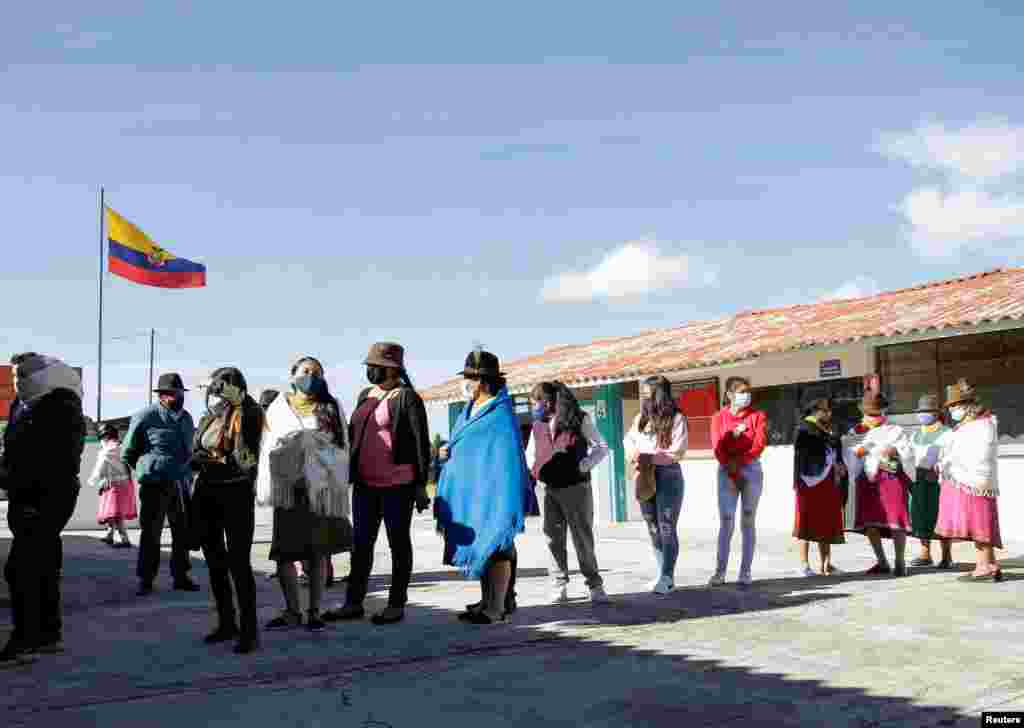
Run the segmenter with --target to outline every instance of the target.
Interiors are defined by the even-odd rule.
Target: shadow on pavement
[[[336,694],[354,687],[361,693],[397,696],[373,707],[394,728],[412,724],[388,717],[388,710],[397,715],[411,690],[428,696],[417,709],[429,726],[435,717],[448,726],[530,722],[539,726],[704,726],[731,725],[928,726],[975,725],[977,721],[950,707],[923,707],[905,699],[730,665],[700,655],[702,622],[729,615],[758,614],[847,598],[834,592],[783,593],[810,580],[797,578],[759,581],[752,590],[684,588],[660,598],[647,593],[616,594],[613,606],[521,606],[510,624],[481,627],[458,622],[454,611],[410,602],[404,624],[381,628],[365,622],[338,624],[323,633],[263,633],[263,649],[247,659],[231,655],[229,646],[206,647],[198,641],[213,621],[205,565],[194,559],[194,573],[204,589],[200,594],[160,591],[143,601],[134,596],[134,550],[112,550],[92,538],[65,537],[64,585],[68,654],[44,658],[29,667],[4,672],[7,696],[0,699],[10,725],[60,725],[64,728],[104,724],[103,716],[129,709],[146,709],[147,725],[177,725],[199,712],[207,724],[269,720],[267,700],[286,701],[284,690],[302,686],[305,703],[322,699],[339,711]],[[691,628],[665,632],[664,651],[621,644],[631,634],[616,627],[685,622]],[[281,603],[276,584],[256,578],[262,619]],[[417,584],[462,580],[454,571],[418,573]],[[824,677],[835,678],[842,668],[810,655]],[[165,551],[159,579],[169,583]],[[520,578],[547,573],[538,569],[523,569]],[[5,559],[10,540],[0,540],[0,559]],[[75,634],[86,626],[104,637]],[[124,569],[111,569],[111,559],[124,563]],[[837,580],[820,579],[822,587]]]

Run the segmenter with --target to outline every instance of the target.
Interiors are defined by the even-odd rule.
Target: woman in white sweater
[[[961,378],[957,384],[947,387],[947,408],[956,426],[947,438],[940,457],[939,466],[941,485],[938,520],[935,531],[938,537],[955,541],[973,541],[976,548],[976,566],[973,572],[959,578],[964,581],[1002,581],[1003,576],[996,560],[994,550],[1003,548],[1000,532],[997,503],[998,489],[998,423],[995,416],[979,404],[973,387]]]
[[[626,456],[636,472],[641,455],[649,456],[654,463],[656,490],[654,496],[639,503],[650,534],[658,573],[650,588],[658,595],[668,594],[674,587],[674,573],[679,551],[677,525],[682,507],[685,485],[680,461],[684,458],[688,443],[687,421],[672,398],[670,382],[663,377],[651,377],[643,382],[641,389],[641,414],[637,416],[625,439]]]

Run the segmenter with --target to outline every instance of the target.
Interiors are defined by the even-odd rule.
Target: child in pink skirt
[[[125,521],[137,518],[136,491],[129,468],[120,460],[120,439],[117,430],[108,424],[100,430],[101,449],[88,485],[98,488],[100,495],[97,519],[100,524],[107,526],[108,531],[102,541],[113,547],[126,548],[131,546],[125,527]],[[115,543],[115,530],[121,538]]]

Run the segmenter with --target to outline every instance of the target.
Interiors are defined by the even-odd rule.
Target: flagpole
[[[99,276],[98,287],[99,291],[98,300],[99,304],[98,319],[98,349],[97,372],[97,399],[96,422],[99,427],[101,420],[102,394],[102,366],[103,358],[102,354],[103,336],[103,286],[105,269],[104,264],[104,244],[105,192],[101,185],[100,192],[99,219]]]
[[[149,403],[152,404],[153,394],[154,355],[155,337],[155,329],[151,329],[150,334],[150,351],[149,374]]]

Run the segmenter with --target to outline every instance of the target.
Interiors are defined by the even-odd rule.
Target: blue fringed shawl
[[[445,562],[460,568],[469,577],[480,578],[491,554],[512,547],[515,535],[524,531],[524,504],[529,485],[529,477],[522,446],[522,441],[513,401],[505,388],[475,414],[468,405],[456,422],[449,444],[450,455],[442,473],[435,504],[438,525],[445,535]]]

